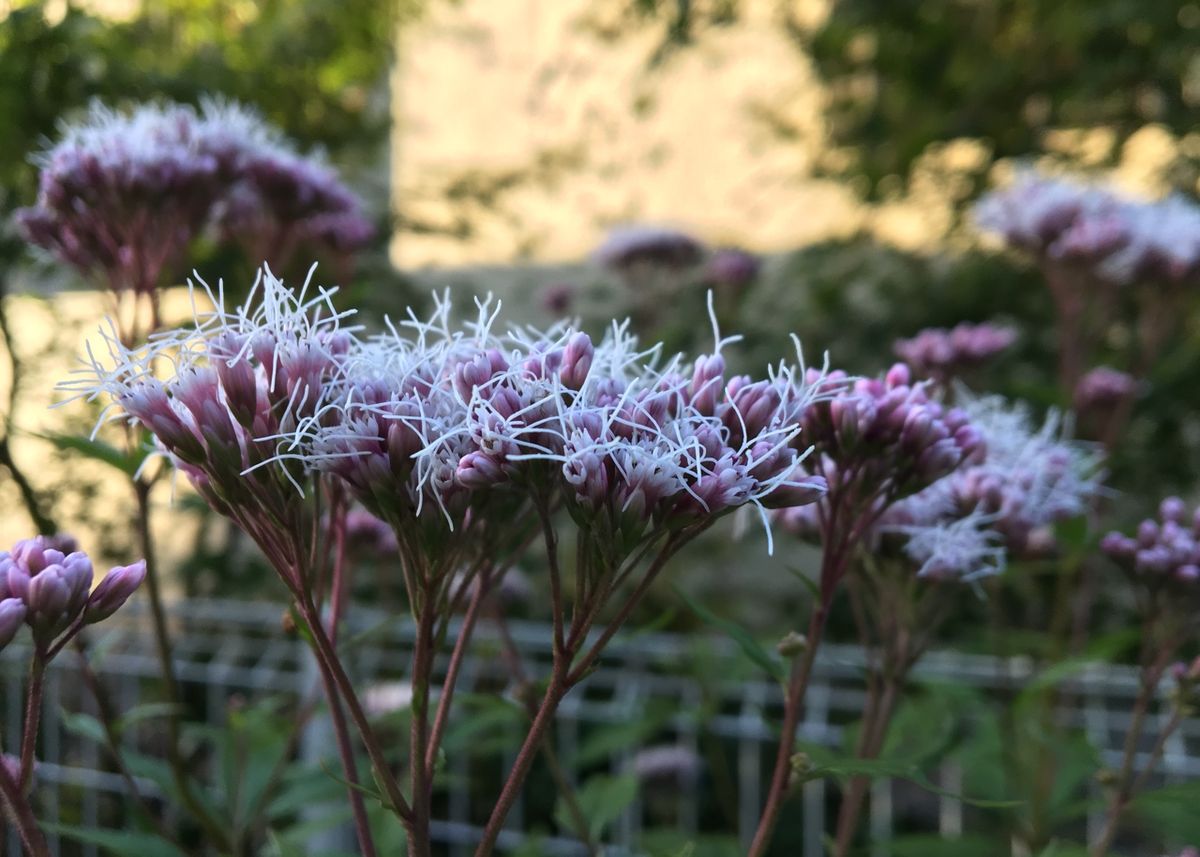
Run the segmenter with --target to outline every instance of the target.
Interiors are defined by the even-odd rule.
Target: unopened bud
[[[808,647],[808,641],[805,635],[794,631],[790,631],[780,640],[776,647],[780,654],[786,657],[794,657],[804,652]]]
[[[581,389],[591,368],[594,356],[594,347],[590,338],[586,333],[577,332],[569,340],[563,352],[562,361],[559,371],[562,382],[566,387],[576,390]]]
[[[86,623],[91,624],[104,620],[117,611],[140,586],[146,575],[146,562],[142,560],[131,565],[111,569],[98,586],[92,591],[84,611],[84,619]]]
[[[9,598],[0,601],[0,649],[4,648],[15,636],[25,618],[27,610],[25,605],[19,598]]]

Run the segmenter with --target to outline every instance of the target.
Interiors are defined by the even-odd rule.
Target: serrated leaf
[[[675,592],[696,615],[707,624],[720,630],[733,640],[747,657],[771,676],[781,683],[786,680],[786,670],[781,660],[776,656],[771,655],[747,630],[731,621],[720,618],[686,594],[680,587],[674,586]]]

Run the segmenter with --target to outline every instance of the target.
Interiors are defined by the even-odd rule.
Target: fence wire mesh
[[[697,769],[674,777],[668,788],[643,788],[607,834],[605,855],[636,855],[645,829],[666,826],[688,835],[717,830],[734,831],[744,846],[752,835],[769,778],[783,699],[778,685],[749,675],[735,650],[723,641],[658,633],[618,635],[593,674],[563,702],[553,738],[560,759],[590,758],[589,769],[619,774],[637,770],[639,755],[650,744],[700,762]],[[260,603],[190,600],[172,609],[175,669],[191,713],[219,725],[237,701],[274,695],[297,707],[314,693],[316,674],[304,643],[283,630],[281,607]],[[50,669],[38,750],[37,803],[41,819],[97,828],[131,816],[125,781],[99,746],[70,727],[73,713],[95,713],[94,701],[78,679],[78,661],[67,652]],[[889,855],[888,838],[900,828],[956,837],[968,832],[981,813],[959,798],[965,775],[954,763],[944,763],[931,777],[945,791],[937,795],[900,781],[878,779],[871,788],[867,818],[874,857]],[[1089,665],[1061,684],[1059,722],[1082,731],[1110,766],[1119,760],[1139,682],[1135,670]],[[119,713],[160,699],[158,665],[146,614],[130,609],[90,645],[97,655],[95,671]],[[864,652],[855,646],[824,645],[808,694],[800,738],[815,744],[837,747],[864,707]],[[469,855],[491,808],[483,791],[470,788],[472,781],[497,782],[513,759],[509,749],[493,758],[467,751],[450,754],[433,835],[449,857]],[[346,636],[359,635],[351,661],[355,678],[372,706],[403,705],[412,625],[365,611]],[[913,681],[948,684],[1008,698],[1034,678],[1033,662],[933,651],[921,661]],[[506,693],[512,686],[499,654],[497,626],[483,621],[457,683],[461,700]],[[805,784],[785,823],[801,832],[800,857],[820,857],[838,798],[837,785],[816,779]],[[1200,778],[1200,722],[1191,718],[1170,738],[1161,762],[1159,780],[1170,783]],[[22,722],[25,652],[15,644],[0,655],[3,733],[11,743]],[[539,623],[511,622],[508,627],[528,676],[546,675],[551,658],[549,628]],[[518,800],[499,844],[506,851],[528,846],[530,831],[551,829],[546,808]],[[336,767],[326,726],[318,715],[306,725],[297,755]],[[586,855],[583,845],[566,836],[540,835],[536,854]],[[153,724],[131,725],[122,740],[150,755],[156,751]],[[149,797],[170,825],[178,812],[150,779],[135,778],[140,792]],[[98,857],[98,847],[70,842],[50,833],[53,854]],[[653,729],[629,730],[627,741],[595,741],[598,731],[648,722]],[[322,835],[321,845],[354,849],[344,830]],[[1098,803],[1082,833],[1095,834],[1101,821]],[[5,853],[19,854],[15,832],[8,832]]]

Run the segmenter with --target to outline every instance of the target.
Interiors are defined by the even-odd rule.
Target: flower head
[[[0,647],[10,642],[22,622],[31,627],[36,645],[45,653],[63,633],[72,634],[83,624],[99,621],[114,613],[139,585],[144,575],[144,563],[124,569],[118,568],[109,572],[115,582],[92,591],[93,567],[89,557],[80,551],[63,554],[48,537],[38,536],[18,542],[9,552],[0,552]]]
[[[932,328],[922,330],[914,338],[898,340],[894,345],[895,353],[910,365],[918,375],[944,379],[951,377],[962,370],[982,364],[1008,349],[1016,341],[1016,332],[1013,328],[987,323],[976,324],[962,323],[950,329]]]
[[[1010,245],[1047,259],[1090,263],[1101,263],[1128,242],[1130,227],[1121,200],[1107,191],[1074,182],[1043,177],[1031,172],[1022,172],[1009,187],[986,194],[975,208],[975,220],[983,229],[1000,234]]]
[[[613,228],[593,254],[594,259],[602,266],[611,270],[622,272],[641,267],[657,267],[672,270],[687,269],[699,263],[704,255],[704,247],[699,241],[684,232],[666,227],[646,225],[626,225]]]
[[[1074,392],[1075,406],[1078,411],[1085,412],[1111,408],[1127,399],[1137,391],[1138,384],[1135,378],[1127,373],[1105,366],[1101,366],[1092,369],[1083,375],[1077,384]]]
[[[896,506],[883,519],[881,530],[902,533],[913,543],[924,544],[926,529],[935,542],[948,535],[964,544],[973,534],[979,537],[979,557],[992,571],[1002,569],[1005,552],[1028,553],[1033,538],[1044,533],[1056,522],[1082,514],[1101,487],[1102,471],[1099,452],[1088,445],[1063,437],[1061,418],[1053,412],[1040,427],[1035,424],[1027,408],[995,396],[975,397],[960,389],[959,404],[983,439],[987,453]],[[958,565],[960,573],[974,575],[971,562]]]
[[[1157,517],[1144,520],[1139,525],[1134,536],[1128,536],[1116,531],[1108,533],[1101,542],[1101,549],[1137,580],[1153,588],[1181,586],[1194,592],[1200,581],[1200,513],[1189,509],[1178,497],[1168,497],[1161,502]]]
[[[37,205],[17,212],[17,223],[26,238],[85,274],[102,273],[115,289],[143,292],[156,288],[162,275],[180,262],[184,250],[204,226],[213,204],[224,193],[217,162],[201,145],[200,120],[194,109],[178,105],[145,105],[125,114],[95,104],[80,122],[64,126],[62,138],[38,158],[41,169]]]

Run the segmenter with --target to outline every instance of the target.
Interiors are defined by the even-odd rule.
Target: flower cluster
[[[351,342],[352,333],[339,328],[344,315],[335,312],[324,289],[310,296],[308,283],[296,291],[286,288],[264,267],[245,306],[226,312],[222,295],[215,298],[217,309],[209,315],[197,315],[193,326],[156,335],[145,345],[130,348],[111,330],[101,332],[108,353],[101,357],[90,351],[88,364],[77,379],[60,385],[80,397],[109,399],[101,420],[125,418],[148,429],[161,449],[215,509],[246,524],[245,515],[292,524],[300,488],[308,476],[301,465],[276,458],[277,441],[318,410],[325,386]],[[163,362],[173,367],[173,375],[164,381],[155,374]]]
[[[590,538],[620,553],[652,535],[698,528],[742,505],[770,508],[812,502],[824,488],[823,480],[804,471],[799,422],[814,394],[797,369],[782,364],[762,381],[742,376],[726,379],[720,348],[685,370],[679,358],[655,369],[656,350],[642,352],[623,326],[616,326],[599,346],[583,333],[561,325],[544,332],[517,329],[501,336],[494,331],[495,309],[483,303],[476,321],[453,328],[448,300],[441,300],[429,321],[411,316],[381,335],[361,338],[342,328],[326,290],[309,299],[307,285],[295,295],[265,270],[247,307],[228,313],[222,305],[189,329],[161,334],[146,346],[131,350],[109,335],[107,360],[93,358],[83,380],[67,385],[83,396],[108,396],[123,415],[149,428],[162,448],[213,506],[253,531],[258,517],[291,521],[299,488],[316,473],[338,478],[365,508],[395,529],[403,550],[422,555],[442,575],[461,565],[482,540],[510,535],[530,508],[545,510],[561,503]],[[940,468],[940,453],[922,454],[937,438],[912,446],[916,468]],[[155,377],[155,367],[169,362],[175,372],[166,381]]]
[[[300,156],[284,138],[253,113],[236,104],[206,104],[204,114],[210,150],[220,152],[222,167],[231,184],[214,212],[215,225],[227,241],[246,243],[254,258],[272,260],[279,266],[302,245],[309,251],[314,244],[341,255],[363,247],[373,237],[373,225],[362,215],[360,202],[319,155]]]
[[[1074,393],[1075,406],[1078,412],[1087,412],[1112,408],[1131,397],[1137,391],[1138,385],[1136,379],[1127,373],[1105,366],[1101,366],[1092,369],[1083,375],[1077,383]]]
[[[716,250],[709,258],[706,267],[706,279],[717,288],[743,289],[753,283],[758,277],[762,263],[758,257],[746,251],[735,248],[724,248]]]
[[[787,366],[763,381],[726,377],[720,352],[697,360],[688,375],[676,360],[660,371],[644,362],[648,356],[619,325],[598,346],[585,334],[562,325],[545,332],[514,331],[504,336],[493,333],[494,312],[485,304],[474,322],[454,331],[444,301],[429,321],[406,320],[391,333],[365,341],[350,352],[327,406],[298,428],[295,447],[309,467],[341,476],[369,510],[398,527],[438,511],[448,532],[499,520],[520,508],[513,495],[545,508],[559,498],[581,527],[616,546],[635,544],[653,527],[681,528],[747,504],[770,506],[811,502],[823,485],[800,469],[796,437],[808,393]]]
[[[976,221],[982,228],[1000,234],[1008,244],[1048,261],[1088,266],[1100,279],[1120,284],[1134,282],[1179,282],[1193,280],[1200,272],[1200,207],[1178,197],[1149,202],[1132,200],[1105,189],[1042,177],[1027,171],[1009,187],[986,195],[975,208]]]
[[[896,363],[882,379],[861,379],[851,382],[839,373],[832,373],[821,382],[822,387],[837,393],[807,409],[803,421],[806,440],[814,445],[819,467],[834,486],[854,486],[859,499],[880,499],[885,506],[920,491],[958,468],[965,461],[985,455],[983,438],[962,409],[945,407],[930,396],[926,384],[914,383],[908,366]]]
[[[1052,540],[1051,525],[1082,514],[1101,487],[1102,470],[1099,453],[1090,446],[1064,438],[1061,418],[1054,412],[1038,427],[1027,408],[995,396],[972,397],[960,389],[958,403],[984,441],[987,453],[890,509],[881,524],[881,532],[898,534],[906,539],[905,550],[927,576],[969,579],[1000,571],[1008,554],[1024,555]]]
[[[646,225],[628,225],[613,228],[593,254],[593,258],[605,268],[619,272],[626,272],[645,267],[679,270],[691,268],[701,261],[705,253],[705,247],[701,242],[686,233],[672,228]]]
[[[989,193],[981,199],[975,209],[976,222],[986,230],[1000,234],[1008,244],[1043,259],[1092,263],[1101,261],[1126,245],[1129,239],[1129,227],[1118,198],[1101,189],[1073,182],[1042,177],[1032,172],[1024,172],[1007,188]]]
[[[312,241],[341,252],[360,247],[370,236],[370,224],[360,215],[357,201],[324,163],[295,153],[279,133],[252,112],[238,106],[208,101],[198,110],[183,105],[145,105],[125,114],[95,104],[82,121],[65,127],[62,138],[40,157],[41,173],[37,205],[17,212],[17,223],[26,238],[85,274],[102,274],[115,290],[149,293],[178,268],[189,245],[208,225],[219,225],[226,238],[255,242],[255,250],[281,251],[280,242]]]
[[[84,273],[101,272],[116,290],[153,291],[163,272],[178,263],[185,249],[201,230],[222,190],[223,181],[215,158],[203,147],[201,122],[194,111],[184,106],[144,106],[126,115],[95,105],[82,122],[65,127],[62,139],[40,157],[41,170],[37,206],[17,212],[17,223],[26,238]]]
[[[1139,525],[1135,536],[1131,537],[1115,531],[1107,534],[1101,542],[1101,549],[1110,557],[1139,580],[1153,586],[1179,584],[1194,586],[1200,579],[1200,510],[1190,510],[1180,498],[1170,496],[1161,502],[1157,518],[1144,519]]]
[[[85,625],[102,621],[117,611],[141,584],[146,572],[144,560],[129,566],[112,568],[97,587],[92,589],[94,574],[92,562],[85,553],[78,551],[66,553],[55,548],[51,539],[39,536],[19,542],[9,551],[0,553],[0,649],[9,644],[23,623],[31,628],[36,648],[43,656],[57,648]]]
[[[971,324],[963,322],[950,329],[932,328],[922,330],[914,338],[898,340],[894,345],[894,352],[919,375],[943,380],[952,377],[962,370],[980,365],[1008,349],[1016,341],[1016,332],[1013,328],[989,323]]]

